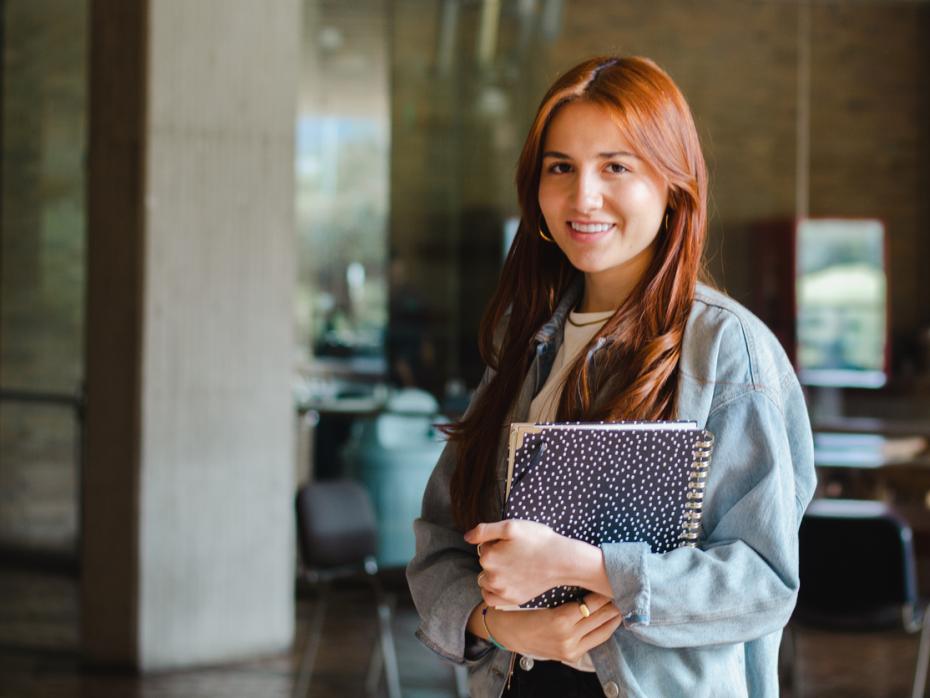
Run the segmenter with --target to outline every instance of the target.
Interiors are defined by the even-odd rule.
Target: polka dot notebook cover
[[[556,532],[595,545],[613,542],[649,542],[653,553],[664,553],[681,546],[694,546],[700,526],[704,490],[713,444],[713,435],[692,422],[619,422],[594,424],[568,423],[537,424],[521,423],[511,424],[507,490],[504,518],[532,520],[546,524]],[[525,609],[553,607],[577,598],[584,590],[558,586],[519,607]]]

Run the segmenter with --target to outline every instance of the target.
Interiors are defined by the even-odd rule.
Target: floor
[[[298,602],[298,640],[293,653],[227,666],[141,677],[123,674],[81,671],[77,655],[78,588],[73,575],[59,571],[39,572],[0,567],[0,698],[290,698],[303,639],[315,601],[311,595]],[[798,681],[803,697],[830,698],[850,697],[885,698],[909,696],[918,638],[898,633],[862,634],[839,634],[808,630],[797,630]],[[364,679],[376,629],[375,612],[365,588],[354,586],[334,590],[310,695],[317,698],[364,695]],[[454,697],[454,672],[412,637],[418,619],[399,582],[399,601],[394,626],[404,696],[412,698]],[[798,694],[785,690],[785,696]]]

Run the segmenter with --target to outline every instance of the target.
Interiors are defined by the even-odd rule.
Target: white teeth
[[[584,233],[597,233],[606,231],[612,227],[612,224],[603,223],[585,224],[570,222],[570,225],[573,230]]]

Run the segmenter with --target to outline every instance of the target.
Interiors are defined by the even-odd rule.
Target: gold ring
[[[582,617],[586,618],[590,616],[591,614],[590,610],[586,604],[583,600],[578,600],[579,607]]]
[[[477,554],[480,559],[481,556],[481,544],[480,542],[477,546]]]
[[[486,573],[486,571],[483,571],[478,574],[477,578],[477,582],[480,588],[481,584],[481,580],[482,578]]]

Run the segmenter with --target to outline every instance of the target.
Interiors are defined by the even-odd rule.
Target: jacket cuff
[[[473,576],[468,582],[450,588],[437,600],[436,605],[442,608],[442,613],[432,613],[423,618],[416,635],[424,645],[442,657],[457,664],[461,664],[482,658],[487,654],[474,644],[466,645],[467,623],[472,610],[484,600],[476,580]]]
[[[491,643],[466,631],[466,640],[464,652],[464,657],[467,662],[477,662],[486,656],[494,647]]]
[[[613,601],[621,612],[625,625],[648,624],[650,619],[650,587],[646,569],[647,557],[651,552],[649,544],[641,542],[602,543],[602,548],[607,576],[613,593]]]

